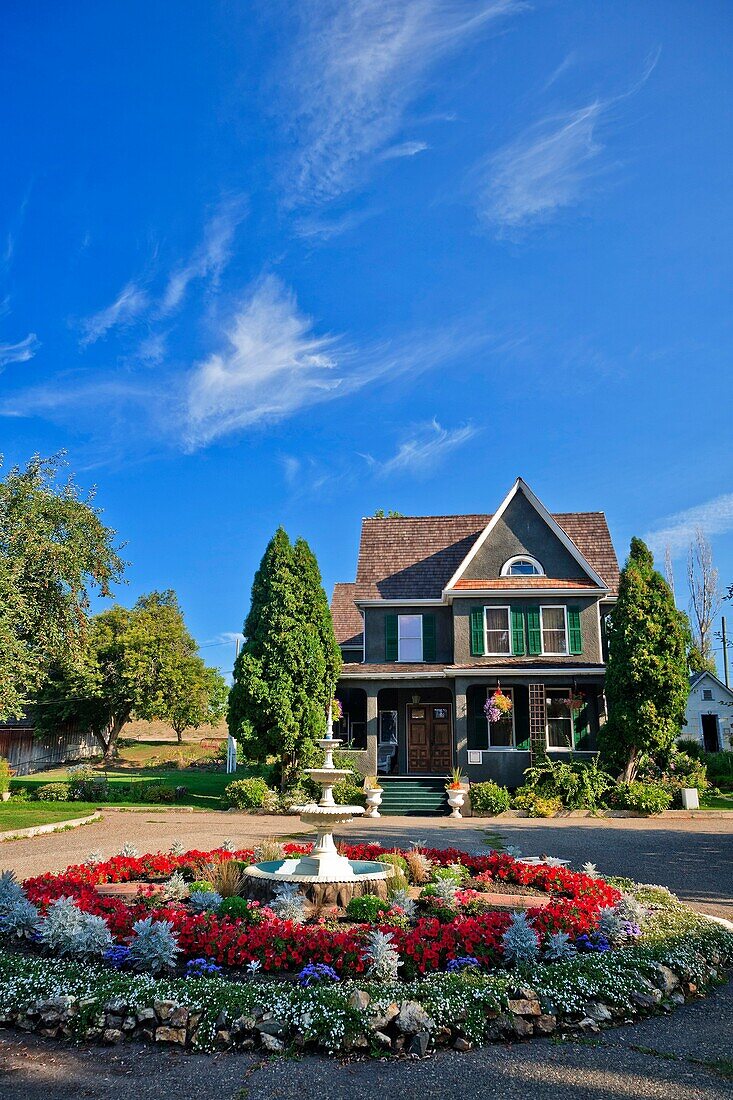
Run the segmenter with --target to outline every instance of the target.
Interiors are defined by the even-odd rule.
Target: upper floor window
[[[542,652],[548,654],[568,654],[566,608],[562,606],[542,606],[540,610],[542,637]]]
[[[485,639],[484,652],[489,655],[502,654],[511,654],[510,637],[510,607],[485,607]]]
[[[711,689],[703,689],[703,701],[712,701],[713,697],[713,693]]]
[[[511,557],[502,567],[501,572],[501,576],[529,576],[544,575],[544,571],[540,563],[535,559],[526,555]]]
[[[423,661],[422,615],[398,615],[398,660],[408,662],[419,662]]]

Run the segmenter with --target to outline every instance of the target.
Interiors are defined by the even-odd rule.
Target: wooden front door
[[[408,773],[413,774],[429,774],[448,775],[452,766],[452,735],[451,706],[446,704],[408,705]]]

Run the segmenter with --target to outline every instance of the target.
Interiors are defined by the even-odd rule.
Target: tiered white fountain
[[[333,795],[333,786],[349,775],[350,771],[336,768],[333,762],[333,753],[342,742],[333,737],[332,716],[329,710],[327,736],[317,743],[324,749],[323,767],[307,769],[305,773],[323,788],[319,802],[293,808],[304,823],[315,828],[318,835],[311,854],[292,858],[255,864],[246,869],[251,893],[266,900],[273,895],[278,885],[284,882],[296,883],[304,894],[313,902],[346,905],[352,897],[364,894],[386,895],[386,880],[390,870],[382,862],[349,860],[338,852],[333,837],[333,828],[365,813],[363,807],[336,804]]]

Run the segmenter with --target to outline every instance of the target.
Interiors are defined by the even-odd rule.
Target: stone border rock
[[[122,998],[108,1001],[80,1030],[75,1018],[94,1005],[94,1000],[63,995],[47,1000],[34,1000],[16,1011],[0,1011],[0,1027],[12,1027],[48,1038],[81,1038],[112,1046],[125,1040],[153,1042],[190,1049],[195,1045],[201,1014],[174,1000],[154,1000],[148,1005],[136,1008]],[[652,979],[641,978],[628,1006],[620,1008],[595,1000],[587,1001],[582,1012],[570,1014],[548,1012],[533,988],[521,985],[509,990],[506,1008],[486,1009],[485,1018],[490,1021],[486,1041],[512,1041],[557,1033],[594,1035],[605,1027],[631,1022],[634,1018],[672,1009],[699,996],[704,989],[660,962],[655,965]],[[462,1053],[471,1050],[474,1044],[462,1031],[461,1020],[439,1027],[417,1000],[394,1001],[386,1005],[374,1002],[367,991],[356,987],[349,997],[348,1006],[367,1015],[367,1029],[343,1045],[344,1052],[368,1051],[424,1057],[430,1049],[449,1047]],[[320,1043],[294,1032],[290,1024],[257,1005],[249,1014],[234,1018],[222,1011],[215,1024],[215,1048],[222,1051],[250,1051],[259,1049],[266,1053],[280,1053],[289,1048],[322,1047]],[[712,984],[722,977],[713,963],[707,963],[707,980]]]
[[[91,814],[80,818],[67,819],[59,821],[0,833],[0,841],[13,840],[62,831],[68,828],[74,828],[91,823],[100,819],[102,815],[99,809]]]

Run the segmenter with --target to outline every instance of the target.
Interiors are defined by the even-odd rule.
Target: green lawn
[[[97,810],[95,805],[81,802],[69,803],[51,803],[17,802],[0,803],[0,832],[59,822],[87,816]]]
[[[718,795],[704,795],[701,799],[701,809],[726,810],[733,811],[733,794],[722,794]]]
[[[177,804],[194,806],[203,809],[222,809],[221,797],[224,789],[235,777],[220,771],[210,772],[193,769],[131,768],[114,768],[107,769],[95,768],[101,774],[106,774],[110,787],[118,792],[138,783],[155,781],[170,787],[183,786],[188,787],[188,794],[179,800]],[[58,768],[11,782],[11,789],[24,788],[32,792],[39,787],[52,782],[65,782],[68,778],[66,768]],[[128,799],[115,799],[113,804],[142,805],[132,797]],[[242,770],[238,776],[246,774]]]

